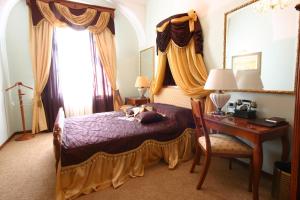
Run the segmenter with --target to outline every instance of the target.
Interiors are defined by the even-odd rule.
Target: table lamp
[[[216,92],[210,94],[210,97],[214,105],[216,106],[217,110],[214,114],[220,115],[224,115],[224,113],[222,110],[223,106],[227,103],[231,96],[230,94],[226,93],[225,93],[221,90],[232,90],[237,89],[237,86],[235,78],[232,69],[212,69],[210,72],[207,80],[204,87],[205,90],[216,90]]]
[[[236,80],[238,88],[239,89],[256,90],[262,90],[263,88],[263,84],[260,75],[257,70],[238,70],[236,73]]]
[[[137,87],[140,95],[140,98],[145,98],[145,96],[144,96],[147,90],[147,88],[151,87],[150,86],[150,82],[149,79],[145,76],[138,76],[135,83],[135,87]]]

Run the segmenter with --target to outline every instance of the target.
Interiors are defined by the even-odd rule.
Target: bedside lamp
[[[222,90],[230,90],[237,89],[237,86],[235,78],[232,70],[230,69],[212,69],[209,74],[208,78],[205,84],[204,89],[209,90],[215,90],[218,92],[212,93],[211,92],[210,97],[214,105],[216,106],[217,110],[214,114],[220,115],[224,115],[224,112],[222,111],[222,107],[227,103],[231,96],[231,95],[227,93],[223,93]]]
[[[150,82],[146,76],[138,76],[135,83],[135,87],[137,87],[140,95],[140,98],[145,98],[145,93],[150,86]]]
[[[236,80],[238,88],[239,89],[257,90],[262,90],[263,88],[263,84],[260,75],[257,70],[238,70],[236,74]]]

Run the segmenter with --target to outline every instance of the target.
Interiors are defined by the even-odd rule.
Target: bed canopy
[[[175,15],[168,18],[159,23],[156,28],[157,34],[156,42],[157,48],[158,59],[157,74],[151,87],[152,96],[158,94],[163,85],[167,64],[168,62],[171,73],[176,84],[178,86],[182,89],[185,94],[191,97],[203,97],[208,96],[209,92],[204,90],[204,86],[208,76],[206,68],[203,59],[203,39],[201,27],[197,14],[192,10],[187,13]],[[206,111],[211,110],[211,103],[206,103]],[[210,102],[208,97],[206,102]]]
[[[41,95],[48,79],[50,70],[53,31],[55,27],[64,27],[68,26],[80,30],[86,29],[93,34],[94,41],[95,40],[100,59],[107,77],[113,90],[117,91],[116,76],[116,54],[114,36],[115,32],[114,25],[114,9],[97,6],[58,0],[27,0],[31,15],[30,20],[31,25],[30,32],[31,54],[32,58],[34,82],[34,98],[33,107],[32,128],[32,132],[36,133],[40,131],[47,130],[47,126],[44,108],[42,102]],[[114,108],[118,109],[119,105],[117,98],[114,98]]]

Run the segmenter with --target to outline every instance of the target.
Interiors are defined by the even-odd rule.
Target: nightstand
[[[148,98],[132,97],[125,97],[125,104],[128,105],[138,106],[143,104],[150,103],[150,99]]]

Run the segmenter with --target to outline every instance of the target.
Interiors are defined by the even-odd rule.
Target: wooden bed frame
[[[191,108],[190,99],[190,97],[186,96],[182,91],[182,90],[177,87],[171,86],[172,87],[168,87],[162,88],[159,94],[154,96],[154,102],[157,103],[164,103],[187,108]],[[64,108],[60,108],[54,125],[53,132],[53,139],[54,151],[56,162],[55,167],[56,165],[56,170],[57,169],[61,155],[61,134],[63,131],[65,115],[63,109]]]
[[[61,154],[61,134],[63,131],[65,115],[63,109],[64,108],[60,108],[57,116],[53,130],[53,138],[54,152],[56,161],[55,165],[57,170]]]

